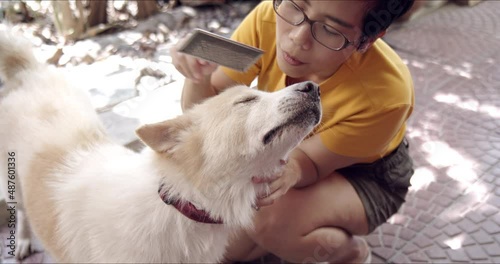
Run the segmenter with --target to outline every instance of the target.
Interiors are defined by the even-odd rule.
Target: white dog
[[[179,263],[218,262],[223,256],[229,234],[238,228],[251,228],[255,202],[262,186],[251,183],[251,176],[271,176],[279,171],[281,161],[318,124],[321,114],[318,86],[310,82],[293,85],[275,93],[267,93],[244,87],[234,87],[202,103],[175,119],[140,127],[136,132],[140,139],[153,150],[135,153],[115,143],[107,136],[85,92],[75,89],[73,84],[34,59],[29,42],[5,30],[0,30],[0,76],[5,83],[0,90],[0,182],[7,200],[17,213],[16,249],[18,259],[29,255],[30,227],[50,255],[58,262],[172,262]]]

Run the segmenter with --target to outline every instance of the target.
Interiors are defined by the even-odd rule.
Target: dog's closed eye
[[[257,101],[258,100],[258,96],[247,96],[249,97],[244,97],[244,98],[239,100],[234,103],[234,105],[243,104],[253,103]]]

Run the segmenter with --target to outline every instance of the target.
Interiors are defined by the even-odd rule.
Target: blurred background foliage
[[[153,15],[163,11],[170,10],[179,5],[190,6],[215,5],[225,4],[226,0],[117,0],[78,0],[56,1],[28,0],[18,0],[16,1],[0,1],[0,20],[6,20],[12,24],[33,22],[35,20],[49,20],[45,22],[52,23],[54,33],[65,40],[73,41],[82,39],[93,36],[106,31],[123,27],[125,24],[146,19]]]

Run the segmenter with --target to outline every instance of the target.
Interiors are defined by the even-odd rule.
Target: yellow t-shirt
[[[364,162],[370,162],[386,155],[396,148],[405,136],[406,122],[413,109],[414,101],[413,83],[409,70],[399,57],[383,40],[378,39],[368,51],[363,54],[356,52],[340,67],[334,75],[320,84],[323,115],[321,125],[314,130],[314,134],[319,134],[324,145],[333,152],[345,156],[364,158]],[[280,69],[276,60],[276,28],[275,15],[272,5],[272,1],[264,1],[255,8],[243,21],[233,34],[232,39],[259,48],[265,51],[262,57],[245,73],[238,72],[227,68],[223,69],[224,73],[237,82],[248,85],[257,77],[259,90],[268,91],[276,91],[285,87],[286,76]]]

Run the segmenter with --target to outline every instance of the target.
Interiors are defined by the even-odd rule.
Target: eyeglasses
[[[305,13],[297,4],[290,0],[273,0],[273,4],[274,10],[278,16],[291,25],[297,26],[301,24],[305,21],[311,25],[311,32],[314,39],[322,45],[332,50],[338,51],[344,49],[350,45],[354,45],[354,42],[348,40],[341,32],[330,26],[321,22],[309,19]]]

